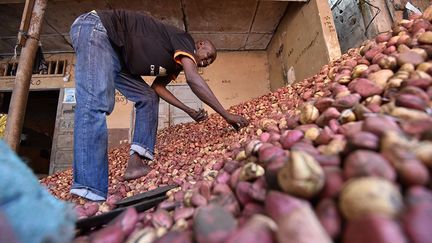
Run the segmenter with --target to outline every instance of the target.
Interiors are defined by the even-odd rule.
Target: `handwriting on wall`
[[[239,94],[237,93],[233,93],[233,94],[225,98],[225,100],[229,100],[227,101],[231,100],[234,100],[238,98],[239,96]]]
[[[31,80],[30,83],[31,86],[37,86],[41,85],[42,81],[38,79],[39,80]]]
[[[73,130],[74,126],[74,120],[70,119],[62,119],[60,122],[59,127],[60,125],[60,130],[63,131]]]
[[[231,80],[223,80],[220,82],[227,84],[231,83]]]
[[[302,49],[300,53],[295,60],[294,64],[297,64],[301,57],[315,44],[318,37],[319,36],[319,32],[315,32],[315,34],[313,38],[309,43],[309,44]]]
[[[5,79],[2,81],[1,82],[0,87],[5,88],[13,88],[15,83],[15,77],[14,77],[10,79],[9,78]],[[30,80],[30,87],[39,86],[43,84],[42,80],[39,79],[35,80],[31,79],[33,80]]]
[[[9,77],[2,80],[0,80],[0,88],[13,89],[13,88],[15,84],[15,77],[11,78],[10,79]],[[30,82],[30,87],[33,88],[46,85],[46,81],[44,84],[43,80],[39,79],[31,79]]]
[[[287,54],[287,57],[289,57],[293,54],[294,50],[293,48],[290,48]]]
[[[323,19],[324,26],[326,26],[326,27],[329,31],[330,32],[336,32],[336,30],[334,26],[332,21],[332,17],[328,16],[327,16],[323,17]]]
[[[128,102],[127,98],[118,91],[116,89],[115,94],[115,101],[116,103],[120,103],[124,105],[126,105]]]

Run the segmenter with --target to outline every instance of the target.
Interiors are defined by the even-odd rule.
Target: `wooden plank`
[[[63,75],[33,75],[30,82],[30,90],[32,91],[37,90],[41,90],[56,89],[68,87],[74,87],[74,82],[64,82],[63,79]],[[14,87],[15,80],[15,76],[9,76],[7,77],[0,77],[0,91],[12,91]]]
[[[317,1],[316,4],[317,4],[318,16],[321,17],[319,21],[321,25],[324,42],[326,47],[325,49],[327,52],[329,61],[333,61],[341,56],[340,48],[336,30],[334,23],[333,17],[328,1]],[[310,59],[311,61],[313,58],[313,53],[311,53]]]
[[[33,74],[31,80],[30,89],[31,91],[38,90],[56,89],[63,88],[74,87],[74,72],[73,65],[75,64],[74,59],[75,58],[73,54],[53,54],[46,58],[46,60],[50,65],[52,61],[57,62],[57,60],[64,60],[63,74],[54,74],[50,75],[40,74]],[[15,80],[15,76],[0,76],[0,91],[9,91],[13,90]],[[11,64],[7,62],[0,62],[0,66],[5,65]],[[64,81],[66,77],[70,77]],[[16,65],[16,63],[12,64]]]
[[[73,145],[74,123],[74,116],[75,104],[71,103],[63,103],[65,90],[60,88],[59,98],[57,108],[56,117],[56,121],[54,131],[52,147],[51,151],[50,168],[49,174],[53,174],[66,168],[72,167],[73,155]]]
[[[0,0],[0,4],[11,4],[24,3],[27,1],[23,0]]]
[[[19,4],[24,3],[27,1],[25,0],[0,0],[0,5],[3,4]],[[51,1],[54,2],[58,2],[67,1],[71,1],[69,0],[50,0],[51,3]]]
[[[64,92],[61,88],[59,95],[59,98],[57,106],[56,119],[54,130],[52,146],[51,151],[50,166],[49,173],[50,175],[57,172],[58,170],[57,164],[59,164],[60,163],[56,161],[56,155],[58,148],[58,142],[59,144],[58,137],[62,134],[59,130],[60,124],[60,120],[62,113],[63,103],[62,103],[64,96]],[[71,138],[73,134],[73,131],[69,134]],[[71,147],[72,149],[72,144]]]

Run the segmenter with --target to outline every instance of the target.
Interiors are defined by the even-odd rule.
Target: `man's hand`
[[[238,131],[241,127],[247,126],[249,122],[241,116],[235,115],[227,112],[220,103],[207,84],[202,78],[198,72],[196,63],[190,58],[185,56],[181,58],[182,65],[186,76],[187,83],[195,95],[202,101],[209,106],[223,117],[230,124]]]
[[[249,124],[248,120],[241,116],[232,114],[229,114],[225,119],[228,123],[234,127],[237,131],[241,128],[247,126]]]
[[[208,112],[201,108],[197,111],[193,109],[191,109],[187,112],[189,116],[195,120],[197,122],[203,121],[207,119],[208,117]]]

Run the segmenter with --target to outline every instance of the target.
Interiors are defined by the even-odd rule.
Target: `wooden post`
[[[16,75],[14,87],[9,108],[8,117],[5,133],[5,140],[13,151],[17,151],[19,147],[22,128],[24,121],[25,113],[30,85],[34,61],[38,45],[44,15],[47,4],[47,0],[36,0],[34,3],[33,10],[31,13],[29,28],[26,37],[25,45],[22,48],[19,60],[19,64]],[[23,15],[23,23],[27,22],[25,20],[30,12],[25,9]],[[31,2],[33,0],[26,0],[26,7],[30,5],[27,2]]]
[[[23,32],[26,31],[28,31],[31,19],[31,13],[32,13],[35,2],[35,0],[26,0],[22,16],[22,18],[19,31],[18,33],[18,37],[17,44],[24,46],[26,41],[26,38]]]

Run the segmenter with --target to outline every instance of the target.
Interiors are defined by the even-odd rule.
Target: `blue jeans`
[[[75,20],[71,27],[70,34],[73,46],[76,53],[75,78],[76,94],[77,103],[75,108],[74,128],[74,153],[73,170],[74,180],[72,189],[86,189],[99,196],[106,198],[108,190],[108,158],[107,153],[108,135],[106,121],[106,116],[112,112],[115,102],[115,87],[119,90],[125,97],[135,103],[136,112],[134,133],[132,145],[137,152],[152,159],[155,145],[157,128],[159,98],[152,88],[139,77],[134,77],[121,73],[120,59],[110,43],[107,32],[96,13],[91,12],[82,15]]]

